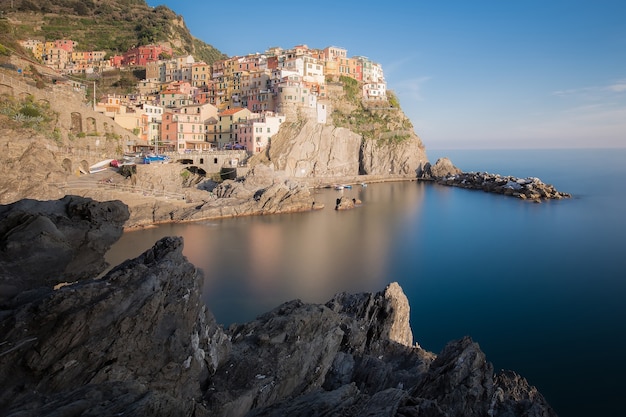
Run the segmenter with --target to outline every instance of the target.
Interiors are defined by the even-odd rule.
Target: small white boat
[[[113,159],[108,159],[99,162],[89,167],[89,173],[92,174],[94,173],[103,171],[109,168]]]
[[[342,185],[336,185],[334,186],[335,190],[343,190],[344,188],[344,186]]]

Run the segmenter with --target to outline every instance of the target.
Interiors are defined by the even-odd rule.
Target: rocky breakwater
[[[84,416],[107,415],[165,416],[282,416],[286,415],[401,416],[552,416],[556,415],[538,391],[513,371],[496,374],[477,344],[468,337],[449,343],[438,356],[415,345],[409,322],[409,303],[400,286],[393,283],[379,293],[338,294],[325,304],[308,304],[294,299],[248,323],[221,328],[201,300],[202,274],[182,256],[183,239],[171,237],[162,239],[142,255],[117,266],[101,278],[86,278],[61,286],[53,286],[53,280],[30,281],[31,290],[4,299],[0,305],[0,377],[4,384],[0,396],[0,414],[10,416]],[[47,217],[51,224],[66,221],[66,210],[52,211]],[[5,232],[3,246],[25,236]],[[49,248],[45,239],[34,243],[43,254]],[[10,262],[2,250],[0,266]],[[87,234],[93,239],[101,238],[99,233]]]
[[[463,172],[452,164],[448,158],[440,158],[433,167],[426,163],[424,171],[419,174],[418,178],[424,180],[430,180],[442,185],[464,188],[505,195],[538,202],[542,200],[570,198],[572,196],[568,193],[559,191],[552,185],[544,183],[538,178],[533,177],[523,178],[519,178],[512,176],[505,176],[498,174],[492,174],[484,172]]]

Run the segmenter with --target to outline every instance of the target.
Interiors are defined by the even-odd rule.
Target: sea
[[[438,354],[448,342],[467,335],[478,343],[497,372],[503,369],[515,370],[540,391],[560,416],[623,416],[626,378],[626,149],[553,149],[549,150],[427,150],[431,163],[444,156],[465,172],[483,172],[520,177],[536,177],[562,191],[572,194],[572,198],[538,203],[495,194],[412,181],[358,185],[339,191],[332,189],[316,190],[316,201],[325,204],[325,209],[304,213],[246,217],[164,226],[125,233],[106,256],[112,265],[140,254],[162,236],[183,236],[185,256],[204,273],[204,300],[220,324],[245,323],[291,299],[323,304],[339,292],[379,292],[392,282],[398,282],[407,296],[411,307],[410,322],[415,341],[423,348]],[[334,211],[335,200],[342,195],[360,199],[363,204],[351,211]]]

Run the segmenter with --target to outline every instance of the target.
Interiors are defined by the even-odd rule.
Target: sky
[[[496,0],[411,0],[378,2],[316,1],[240,1],[232,3],[220,1],[147,0],[149,6],[165,5],[183,17],[191,34],[230,56],[262,52],[275,45],[287,49],[303,43],[314,49],[337,46],[347,49],[349,56],[365,56],[382,65],[388,89],[393,90],[427,149],[573,148],[626,148],[626,0],[530,0],[518,1]]]

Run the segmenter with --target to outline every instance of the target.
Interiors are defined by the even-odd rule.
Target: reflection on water
[[[520,176],[534,175],[574,195],[573,199],[536,204],[496,195],[413,182],[377,184],[342,191],[346,196],[360,198],[364,205],[351,211],[337,212],[333,209],[340,191],[322,189],[317,197],[327,208],[315,212],[222,220],[195,224],[169,225],[125,234],[108,258],[115,263],[140,254],[162,236],[183,235],[186,257],[205,272],[204,299],[221,324],[246,321],[295,297],[308,302],[326,302],[336,292],[380,291],[390,281],[398,281],[410,301],[412,333],[423,348],[438,353],[448,341],[468,334],[477,341],[496,369],[514,369],[539,388],[560,416],[621,415],[626,363],[621,359],[626,348],[626,290],[624,249],[626,245],[626,196],[622,180],[626,175],[626,150],[552,151],[525,151],[459,152],[450,156],[459,167]],[[592,366],[579,366],[580,358],[586,358],[595,351]],[[571,398],[588,399],[572,403]]]
[[[287,301],[298,298],[306,302],[323,303],[339,292],[380,291],[393,277],[387,277],[394,245],[393,241],[398,232],[418,221],[424,193],[424,183],[401,183],[371,184],[365,188],[359,186],[341,191],[328,189],[316,191],[316,201],[325,204],[325,209],[312,212],[281,215],[259,216],[164,226],[126,233],[107,255],[107,260],[114,265],[147,249],[158,239],[165,236],[182,236],[184,240],[184,254],[190,261],[204,272],[204,299],[220,323],[244,322]],[[342,195],[363,200],[363,205],[350,211],[334,211],[335,200]]]

